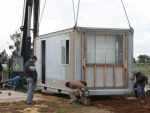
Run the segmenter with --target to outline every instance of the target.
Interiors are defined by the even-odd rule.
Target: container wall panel
[[[123,69],[120,67],[116,67],[115,70],[115,86],[120,87],[124,86],[123,85],[123,77],[124,73],[123,75]]]
[[[106,71],[107,69],[105,77],[106,82],[105,80],[105,86],[108,87],[113,87],[113,68],[111,67],[107,67]]]
[[[96,77],[95,86],[98,87],[104,87],[104,68],[102,67],[97,67],[96,70]]]
[[[94,85],[94,76],[93,78],[94,73],[94,69],[91,67],[87,67],[86,70],[86,80],[88,87],[93,87]]]

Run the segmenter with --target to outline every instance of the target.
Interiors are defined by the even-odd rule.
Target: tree
[[[14,45],[10,45],[9,48],[9,49],[14,50],[12,52],[12,56],[18,56],[19,55],[20,45],[21,37],[21,33],[16,31],[14,34],[10,35],[11,40],[14,42]]]
[[[146,64],[150,64],[150,57],[149,56],[144,54],[145,55],[139,55],[138,58],[138,62],[141,63]]]
[[[7,62],[8,53],[7,55],[5,48],[0,54],[0,61],[3,63]]]
[[[150,57],[147,57],[146,60],[147,64],[150,65]]]

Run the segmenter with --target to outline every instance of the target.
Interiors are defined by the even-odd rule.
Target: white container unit
[[[37,55],[38,60],[36,64],[38,75],[38,88],[42,89],[46,88],[51,91],[62,93],[68,93],[68,89],[65,86],[65,82],[68,81],[78,80],[82,80],[86,81],[91,95],[105,95],[126,94],[130,94],[132,91],[132,87],[130,79],[132,66],[133,54],[133,30],[127,29],[111,29],[93,28],[75,27],[77,28],[72,28],[51,33],[40,36],[36,38],[35,50],[35,54]]]

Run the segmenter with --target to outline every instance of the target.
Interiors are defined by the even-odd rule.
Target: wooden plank
[[[96,83],[96,65],[94,65],[94,88],[96,85],[95,86]]]
[[[123,67],[123,65],[121,64],[96,64],[98,67],[106,67],[104,66],[108,67],[112,66],[113,68],[113,66],[118,67]],[[87,64],[87,66],[94,66],[95,64]]]
[[[83,63],[83,59],[85,58],[85,48],[84,50],[85,46],[85,40],[84,42],[85,38],[85,32],[83,32],[83,37],[81,37],[81,63]],[[86,71],[85,68],[87,67],[83,67],[83,64],[82,66],[82,70],[81,68],[82,73],[81,71],[82,75],[81,80],[85,80],[85,75]]]
[[[129,77],[128,72],[128,54],[129,56],[128,51],[129,53],[128,48],[128,44],[129,40],[126,34],[125,33],[126,39],[126,65],[127,65],[125,73],[126,77],[126,82],[125,87],[128,87],[128,75]]]
[[[84,33],[84,56],[86,60],[86,66],[87,64],[87,33]],[[84,70],[84,80],[86,80],[86,67]]]
[[[125,80],[126,82],[126,78],[125,75],[126,77],[125,71],[126,65],[125,67],[126,54],[126,38],[124,34],[123,37],[123,86],[124,88],[126,83]]]
[[[106,63],[104,66],[104,74],[103,72],[104,80],[104,87],[106,87],[106,75],[107,77],[106,72]]]
[[[115,77],[116,79],[115,74],[115,66],[111,67],[113,68],[113,87],[115,87],[116,82],[115,81]]]

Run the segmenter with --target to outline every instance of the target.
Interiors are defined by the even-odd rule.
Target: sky
[[[78,26],[87,27],[110,28],[129,28],[129,25],[123,9],[123,7],[121,3],[121,0],[80,0],[80,4],[77,24]],[[78,0],[74,0],[74,5],[75,13],[73,11],[73,5],[72,0],[46,0],[46,1],[45,8],[42,16],[42,13],[43,9],[45,1],[45,0],[41,0],[40,15],[40,25],[39,29],[40,31],[40,35],[64,29],[73,27],[75,23],[74,18],[76,19],[77,17],[77,12]],[[150,40],[149,42],[150,36],[150,12],[149,14],[150,9],[149,4],[150,4],[150,0],[123,0],[129,20],[129,21],[131,25],[134,30],[134,56],[136,59],[138,55],[145,54],[149,56],[150,56]],[[17,31],[19,31],[22,24],[22,20],[23,10],[24,0],[0,0],[0,12],[1,16],[0,21],[0,52],[6,49],[7,53],[11,53],[12,52],[8,49],[9,45],[13,44],[9,36],[13,34]]]

